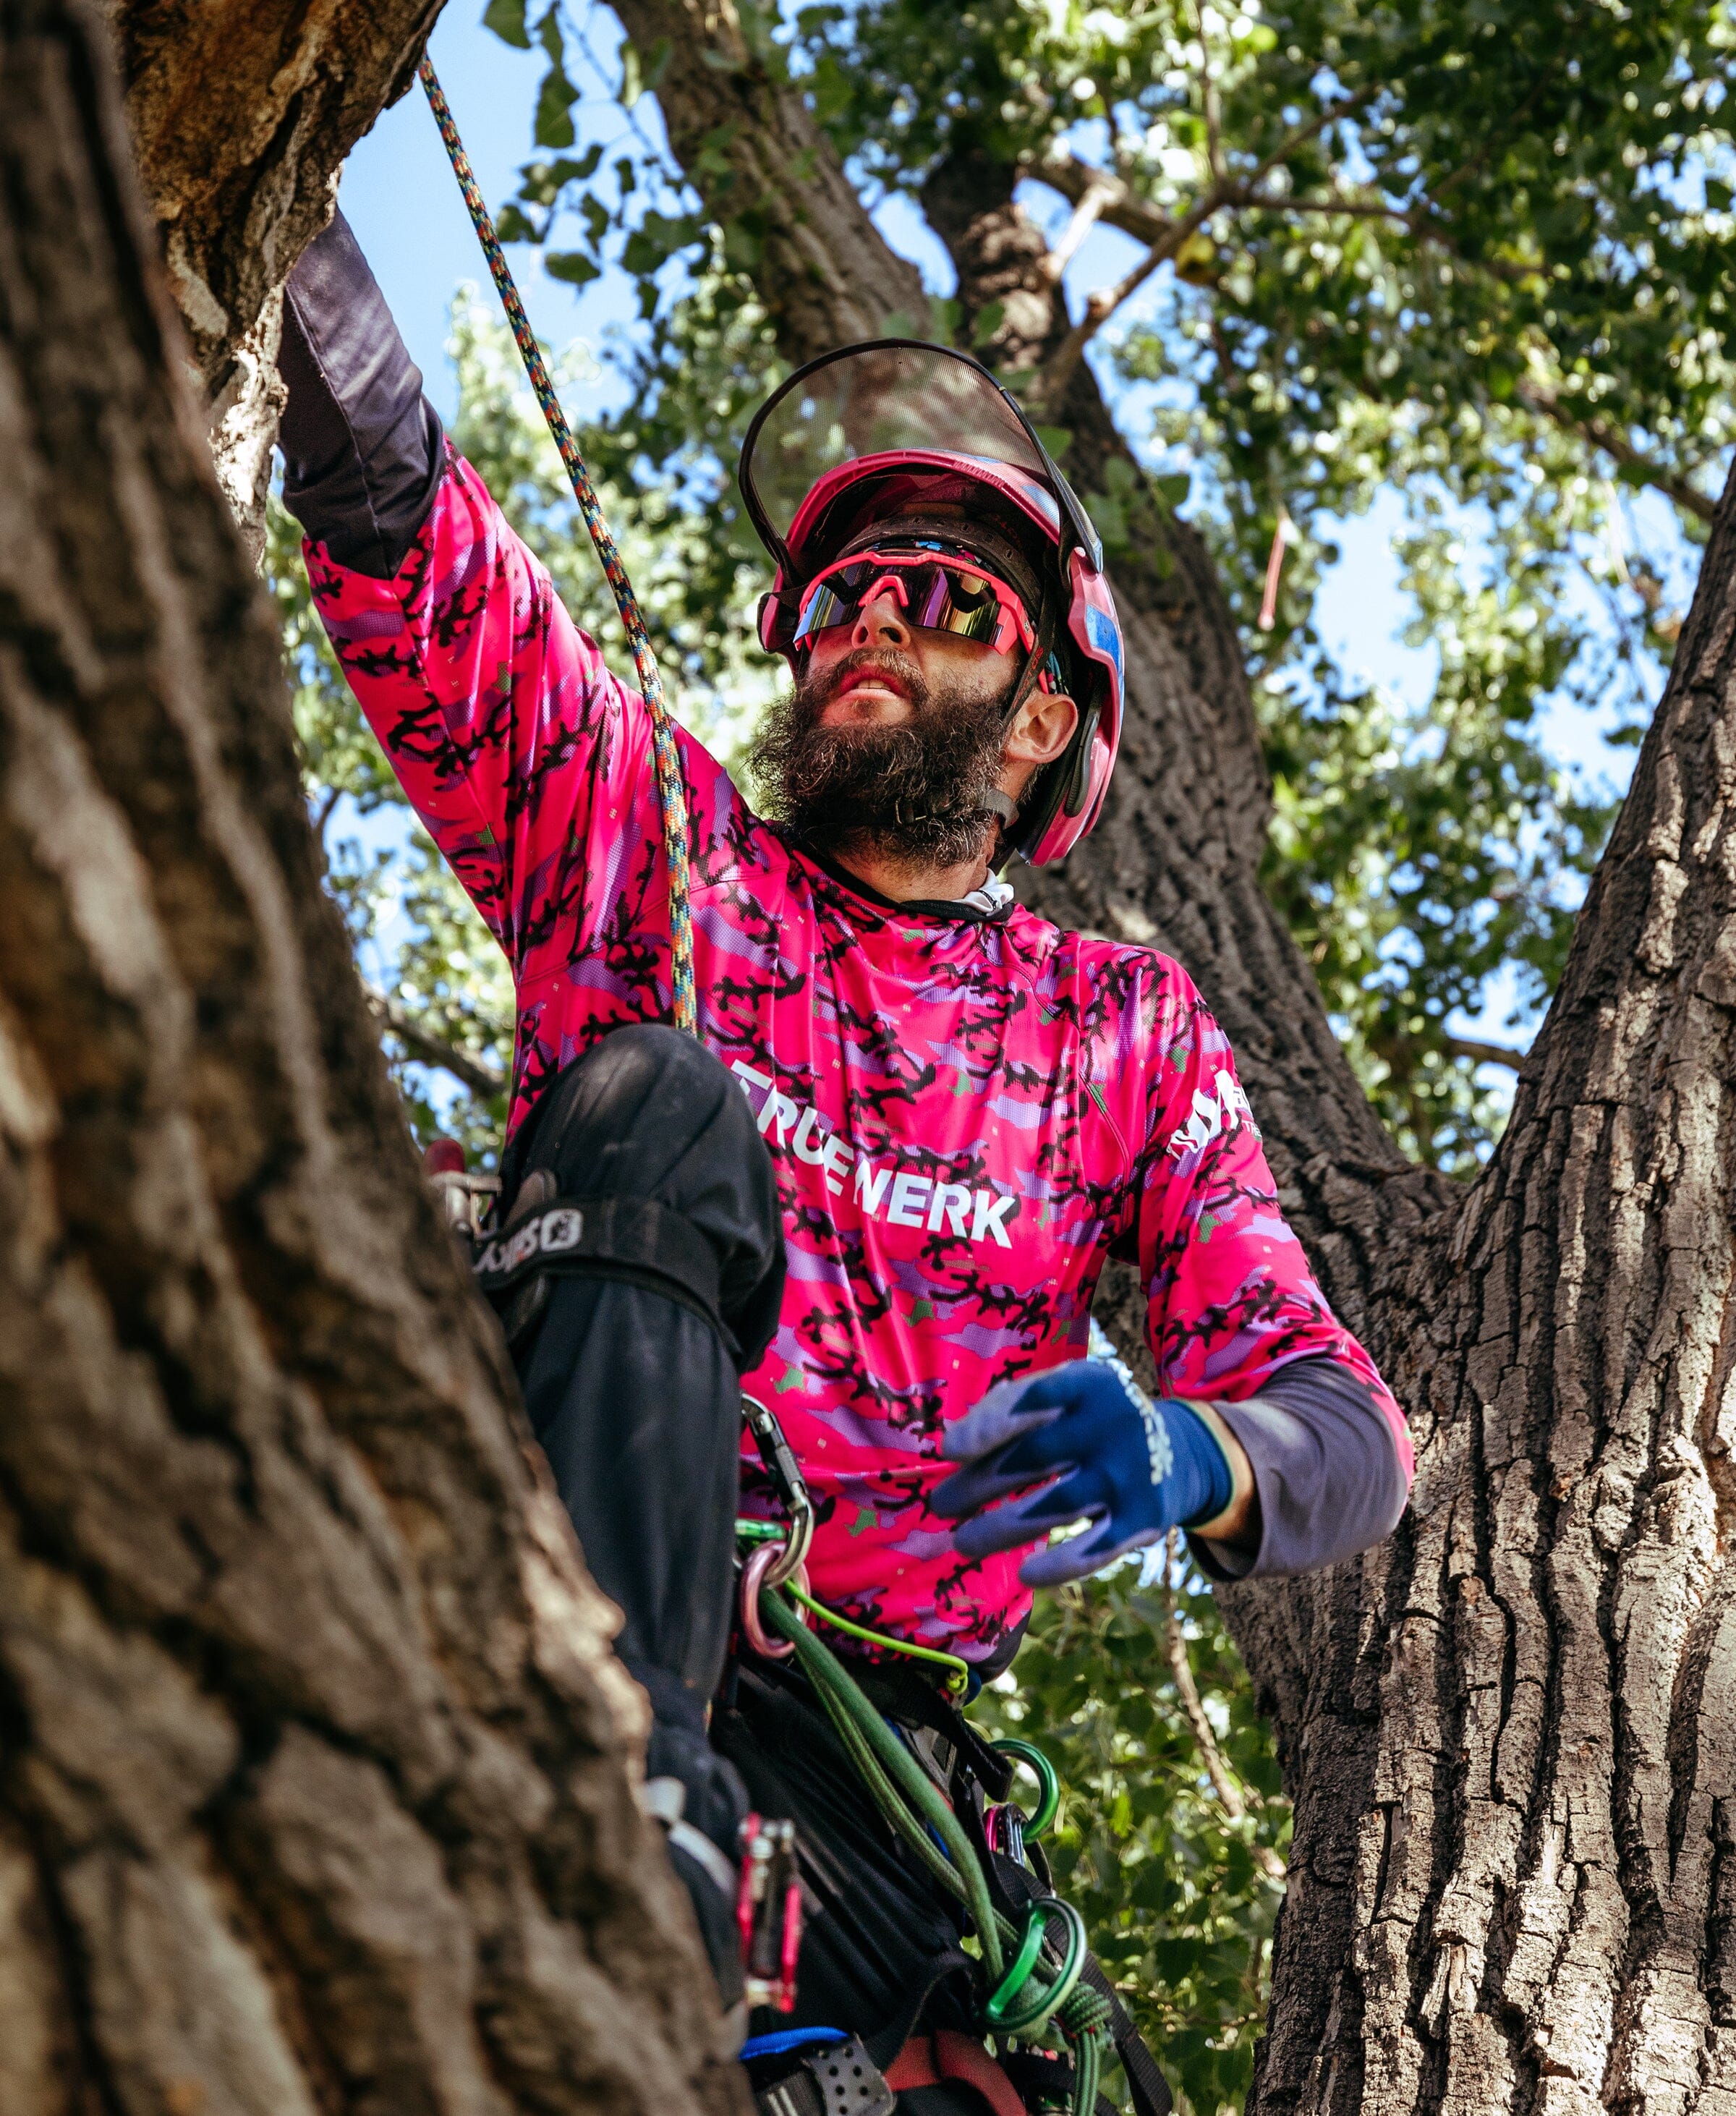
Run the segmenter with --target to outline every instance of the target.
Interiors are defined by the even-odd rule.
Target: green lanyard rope
[[[761,1618],[794,1647],[799,1667],[827,1713],[838,1738],[889,1823],[944,1888],[963,1902],[976,1931],[992,1989],[982,2014],[985,2026],[1003,2039],[1036,2042],[1057,2026],[1072,2051],[1072,2116],[1093,2116],[1109,2035],[1110,2005],[1100,1992],[1081,1980],[1086,1958],[1086,1936],[1078,1911],[1057,1898],[1045,1897],[1031,1906],[1023,1932],[995,1907],[976,1849],[938,1787],[834,1653],[806,1625],[780,1590],[766,1589],[760,1594]]]
[[[488,210],[434,71],[425,57],[418,73],[487,261],[529,380],[551,431],[619,613],[650,720],[664,847],[668,865],[673,1021],[677,1028],[698,1034],[690,889],[689,825],[686,783],[660,676],[642,612],[559,402]]]

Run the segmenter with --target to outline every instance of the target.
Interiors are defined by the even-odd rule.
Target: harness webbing
[[[642,612],[553,385],[489,214],[431,62],[425,56],[419,74],[530,380],[559,453],[618,610],[651,724],[664,843],[668,865],[673,1021],[676,1028],[698,1034],[690,894],[690,853],[687,788],[659,673]]]

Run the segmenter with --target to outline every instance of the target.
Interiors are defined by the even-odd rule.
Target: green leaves
[[[656,272],[668,259],[699,240],[704,223],[697,215],[668,216],[652,209],[644,215],[639,227],[630,234],[622,251],[622,264],[630,272],[641,277]]]
[[[549,65],[540,88],[534,120],[534,136],[537,145],[552,147],[568,147],[575,142],[575,130],[570,113],[572,105],[577,99],[578,92],[564,71],[564,44],[558,5],[550,5],[539,24],[537,37],[549,57]]]
[[[618,97],[623,108],[631,111],[645,93],[654,93],[661,82],[670,58],[672,48],[668,39],[659,39],[641,62],[638,50],[630,39],[623,39],[618,53],[622,79]]]
[[[490,0],[483,17],[483,25],[515,48],[527,50],[530,48],[530,39],[526,21],[526,0]]]
[[[996,300],[987,304],[978,312],[972,324],[971,341],[973,347],[980,349],[989,344],[1000,328],[1005,315],[1005,304]]]
[[[544,268],[550,277],[581,288],[600,277],[602,269],[581,252],[551,252],[544,254]]]
[[[570,110],[579,93],[557,63],[544,76],[539,92],[534,122],[534,136],[537,145],[562,147],[572,145],[576,135]]]

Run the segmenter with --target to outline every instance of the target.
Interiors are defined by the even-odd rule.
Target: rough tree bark
[[[1736,502],[1727,494],[1677,665],[1499,1155],[1469,1192],[1406,1165],[1376,1123],[1330,1035],[1311,976],[1256,886],[1269,798],[1233,623],[1202,547],[1184,525],[1153,521],[1143,555],[1117,564],[1116,595],[1128,619],[1131,721],[1113,801],[1094,840],[1030,897],[1067,922],[1164,946],[1192,969],[1235,1042],[1284,1200],[1336,1304],[1370,1341],[1411,1412],[1421,1465],[1412,1515],[1385,1550],[1320,1578],[1224,1594],[1231,1622],[1277,1728],[1297,1820],[1254,2110],[1730,2112],[1736,2105],[1736,1621],[1724,1549],[1732,1525],[1733,1195],[1730,1014],[1736,1004]],[[757,71],[727,0],[615,0],[635,42],[672,52],[659,91],[673,148],[719,218],[745,220],[761,245],[755,282],[792,361],[916,313],[910,266],[886,249],[795,92]],[[1040,232],[1012,200],[1016,172],[966,159],[937,171],[924,204],[958,266],[965,313],[1003,302],[995,351],[1023,364],[1065,329]],[[1050,414],[1074,435],[1068,468],[1088,492],[1112,453],[1132,461],[1086,370]],[[1126,1349],[1137,1318],[1124,1281],[1106,1303]]]
[[[504,1359],[425,1194],[305,817],[274,626],[212,476],[181,338],[138,191],[103,21],[77,0],[0,0],[0,2106],[8,2116],[280,2116],[693,2111],[737,2106],[736,2070],[709,2054],[714,2001],[682,1900],[623,1761],[641,1735],[642,1701],[608,1650],[612,1626],[517,1412]],[[238,325],[252,284],[215,205],[200,269]],[[283,177],[276,225],[317,196]]]
[[[263,547],[264,504],[282,396],[276,369],[282,286],[301,251],[330,217],[332,176],[359,137],[407,85],[442,0],[107,0],[145,196],[157,222],[175,301],[211,407],[209,423],[218,473],[256,562]]]

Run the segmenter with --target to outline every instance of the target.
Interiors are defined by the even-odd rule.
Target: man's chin
[[[879,686],[861,685],[829,702],[818,715],[818,724],[829,729],[846,729],[854,726],[886,726],[907,724],[915,715],[911,700],[900,692]]]

